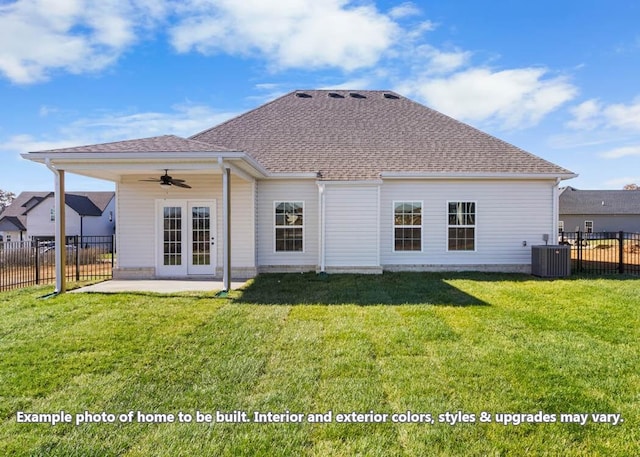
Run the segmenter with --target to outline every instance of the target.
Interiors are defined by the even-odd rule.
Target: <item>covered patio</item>
[[[162,293],[199,292],[210,292],[241,288],[246,285],[247,281],[232,281],[227,287],[223,281],[207,280],[168,280],[163,279],[151,280],[120,280],[114,279],[86,286],[71,290],[70,293],[84,293],[88,292],[99,293],[145,292]]]
[[[65,271],[66,266],[65,229],[65,173],[71,173],[111,181],[116,185],[117,218],[116,235],[118,255],[114,272],[119,272],[122,276],[113,275],[115,279],[160,279],[164,281],[111,281],[95,285],[97,291],[142,290],[158,291],[162,288],[168,291],[185,290],[228,290],[239,283],[231,283],[231,225],[232,173],[236,181],[255,190],[255,179],[266,175],[266,171],[245,153],[170,135],[164,136],[55,150],[22,153],[23,158],[46,165],[52,172],[55,184],[56,293],[66,292]],[[123,256],[150,238],[157,248],[145,251],[150,263],[143,268],[123,268]],[[131,196],[142,192],[151,195],[146,201],[132,202]],[[155,204],[159,206],[143,221],[138,216]],[[165,226],[168,219],[173,223],[173,233],[163,229],[163,210]],[[179,212],[178,228],[184,231],[176,235],[174,210]],[[189,218],[198,211],[200,226],[196,227]],[[216,213],[221,215],[218,225],[219,238],[216,231]],[[220,259],[216,260],[219,245],[222,249]],[[167,180],[169,172],[178,178]],[[160,200],[168,202],[164,208],[159,204]],[[190,279],[206,279],[209,281],[190,281]],[[193,270],[186,271],[187,262]],[[206,230],[202,222],[206,217]],[[167,235],[174,237],[167,242]],[[199,251],[192,251],[197,244]],[[221,282],[211,281],[220,278]]]

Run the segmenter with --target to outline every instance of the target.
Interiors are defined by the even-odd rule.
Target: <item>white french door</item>
[[[158,217],[157,244],[158,248],[157,263],[157,275],[164,276],[214,275],[216,267],[216,211],[215,200],[158,200]]]

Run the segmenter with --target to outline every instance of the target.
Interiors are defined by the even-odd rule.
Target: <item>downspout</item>
[[[557,244],[558,231],[559,209],[559,191],[558,187],[561,180],[560,178],[556,178],[555,183],[552,189],[552,196],[553,202],[552,209],[553,207],[552,233],[549,240],[552,240],[552,244]]]
[[[380,248],[381,242],[381,183],[377,187],[377,234],[376,238],[377,248],[376,247],[377,255],[377,266],[381,268],[382,267],[381,262],[381,246]]]
[[[65,197],[64,174],[64,170],[58,170],[51,162],[50,158],[45,158],[45,165],[54,173],[55,179],[54,199],[55,201],[55,271],[56,283],[55,294],[60,294],[65,292],[66,288],[66,279],[65,275],[66,265],[66,245],[65,214]]]
[[[319,218],[319,254],[320,272],[324,273],[326,268],[325,253],[325,240],[326,242],[325,233],[325,183],[318,183],[319,192],[318,196]]]

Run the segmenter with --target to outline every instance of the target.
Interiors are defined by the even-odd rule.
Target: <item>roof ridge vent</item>
[[[397,100],[398,98],[399,100],[399,96],[396,95],[391,93],[384,93],[383,96],[384,98]]]
[[[304,92],[296,92],[296,97],[301,98],[312,98],[312,95],[309,94]]]
[[[329,92],[328,95],[329,97],[334,98],[344,99],[345,98],[344,95],[342,95],[336,92]]]
[[[355,92],[350,92],[349,95],[353,98],[361,99],[365,99],[366,97],[365,95]]]

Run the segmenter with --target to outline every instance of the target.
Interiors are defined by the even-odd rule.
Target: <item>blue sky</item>
[[[53,176],[45,167],[20,159],[22,152],[167,134],[189,136],[292,90],[320,88],[391,89],[472,125],[581,175],[566,183],[579,188],[621,188],[625,184],[640,181],[640,2],[633,0],[530,1],[494,0],[418,1],[274,0],[0,0],[0,188],[18,193],[25,190],[53,190]],[[111,190],[114,184],[70,175],[66,181],[68,190]]]

